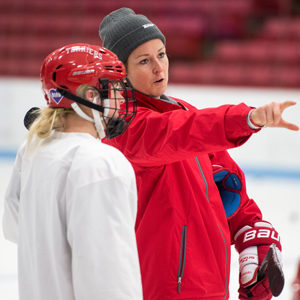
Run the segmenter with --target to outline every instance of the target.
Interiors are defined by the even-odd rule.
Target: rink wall
[[[255,134],[246,144],[236,149],[230,150],[230,153],[249,175],[258,176],[300,179],[300,132],[294,132],[283,129],[265,128],[259,134]],[[25,138],[27,132],[23,125],[23,119],[27,110],[34,106],[45,106],[39,80],[35,79],[9,79],[1,78],[0,83],[0,160],[13,160],[18,147]],[[272,101],[276,101],[293,100],[299,103],[295,106],[287,109],[284,114],[285,119],[300,126],[300,90],[269,89],[214,87],[209,86],[205,87],[174,85],[170,85],[167,91],[167,94],[187,101],[199,108],[218,106],[224,104],[235,104],[243,102],[250,106],[258,106],[266,104]]]

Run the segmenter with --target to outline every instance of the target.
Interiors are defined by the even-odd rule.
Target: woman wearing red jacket
[[[136,223],[136,232],[142,276],[144,300],[203,299],[217,300],[230,298],[228,290],[230,273],[230,246],[234,243],[240,254],[240,298],[268,299],[272,297],[268,284],[267,278],[257,278],[258,269],[271,244],[275,243],[277,253],[281,248],[278,235],[270,223],[263,221],[261,213],[254,201],[247,197],[243,173],[225,150],[241,145],[254,133],[264,126],[282,127],[297,130],[297,126],[286,122],[281,118],[282,111],[295,102],[273,103],[253,110],[245,104],[223,106],[199,110],[184,101],[164,95],[168,81],[168,60],[165,47],[165,38],[156,26],[143,15],[136,15],[131,9],[121,8],[105,17],[100,26],[100,36],[103,41],[103,46],[116,53],[121,61],[127,65],[128,78],[136,91],[137,107],[137,116],[123,135],[106,141],[123,152],[134,168],[138,186],[138,211]]]

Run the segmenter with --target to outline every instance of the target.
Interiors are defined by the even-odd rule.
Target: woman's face
[[[104,111],[103,116],[106,117],[111,118],[115,118],[119,117],[119,115],[120,105],[124,103],[126,101],[125,100],[121,93],[119,89],[122,88],[117,85],[119,84],[111,83],[109,85],[109,99],[107,99],[103,100],[102,106],[104,107]]]
[[[155,98],[159,98],[165,91],[167,86],[168,80],[168,69],[169,65],[165,47],[163,43],[160,39],[155,39],[144,43],[138,47],[132,52],[128,58],[127,63],[127,75],[131,83],[136,90],[142,93]]]

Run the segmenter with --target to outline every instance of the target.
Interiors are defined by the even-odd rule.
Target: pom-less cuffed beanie
[[[124,64],[133,50],[134,51],[137,47],[146,42],[153,39],[160,39],[165,45],[165,38],[156,25],[151,22],[148,18],[143,15],[137,14],[131,9],[127,8],[121,8],[114,11],[105,17],[100,25],[99,35],[103,42],[103,46],[116,54]]]

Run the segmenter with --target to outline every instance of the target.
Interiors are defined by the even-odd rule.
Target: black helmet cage
[[[136,114],[136,101],[133,87],[131,85],[129,79],[115,79],[117,80],[99,79],[99,85],[98,90],[100,95],[101,101],[101,105],[103,108],[103,118],[105,125],[106,138],[110,139],[123,133],[127,128],[134,118]],[[111,107],[106,105],[104,101],[106,99],[110,99],[109,103],[114,100],[114,105]],[[104,115],[106,110],[114,113],[109,116]],[[122,101],[122,104],[118,104],[118,101]],[[122,95],[121,99],[118,95]]]

